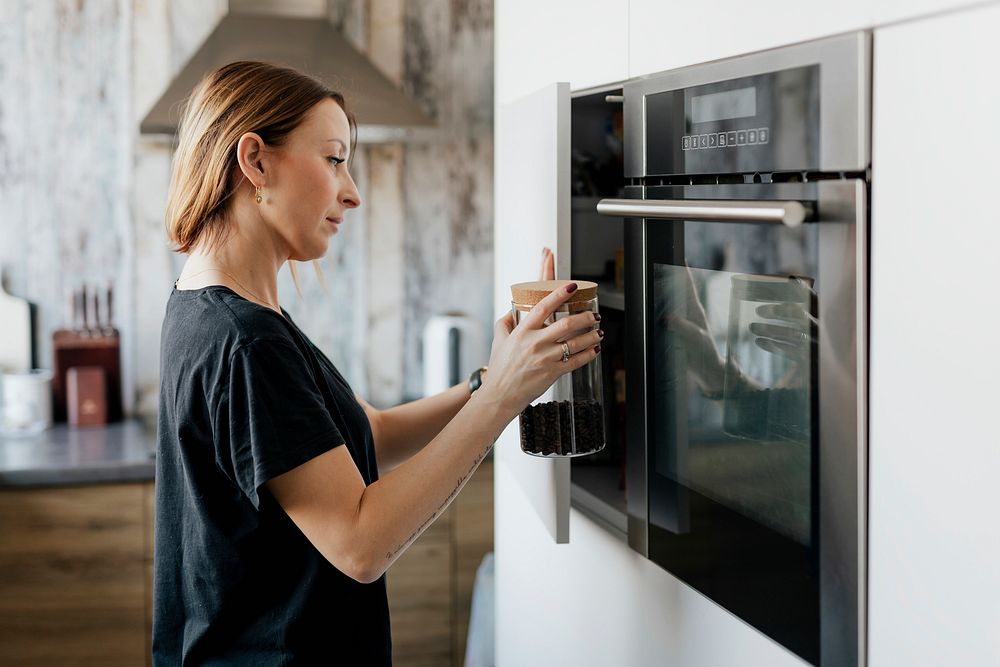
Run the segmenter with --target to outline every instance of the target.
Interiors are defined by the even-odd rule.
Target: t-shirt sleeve
[[[229,389],[227,393],[228,451],[218,452],[223,465],[231,461],[231,472],[236,482],[255,507],[259,507],[258,490],[269,480],[280,475],[345,442],[331,415],[305,357],[292,343],[273,340],[257,340],[240,346],[231,356]]]

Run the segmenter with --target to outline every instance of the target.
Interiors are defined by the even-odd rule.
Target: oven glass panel
[[[665,423],[661,439],[665,455],[656,457],[656,471],[802,545],[810,546],[811,468],[810,360],[812,356],[810,330],[810,288],[808,279],[710,270],[657,264],[653,268],[654,311],[660,326],[655,329],[654,364],[657,382],[653,410],[669,412],[684,420],[688,427],[680,430]]]
[[[649,429],[650,553],[676,575],[812,662],[817,662],[819,638],[818,569],[817,332],[818,226],[807,224],[794,229],[779,225],[661,221],[647,224],[650,364],[648,399]]]

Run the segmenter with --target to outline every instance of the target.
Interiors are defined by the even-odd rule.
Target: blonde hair
[[[353,159],[356,142],[356,123],[341,94],[332,90],[315,78],[291,68],[255,61],[239,61],[225,65],[206,75],[196,87],[183,107],[165,215],[166,233],[178,252],[187,254],[203,241],[210,246],[224,242],[230,231],[226,222],[229,201],[243,180],[237,161],[237,143],[246,132],[256,132],[268,146],[280,146],[301,123],[310,109],[328,97],[334,99],[347,115],[350,127],[350,154]],[[293,278],[298,282],[292,265]]]

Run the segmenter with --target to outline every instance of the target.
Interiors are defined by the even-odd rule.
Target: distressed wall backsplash
[[[171,138],[139,136],[138,122],[227,10],[226,0],[0,0],[0,255],[5,288],[38,304],[40,364],[51,366],[51,331],[63,324],[65,290],[82,282],[115,282],[117,323],[121,331],[126,409],[148,415],[156,412],[159,370],[159,334],[165,301],[185,259],[168,248],[162,222],[172,153]],[[319,262],[325,276],[325,291],[310,265],[298,265],[303,296],[297,294],[286,269],[280,277],[281,304],[345,374],[358,393],[382,407],[419,396],[423,382],[419,337],[429,315],[462,310],[480,323],[488,342],[495,315],[492,311],[492,4],[491,0],[331,0],[329,20],[418,102],[439,124],[438,136],[421,144],[360,145],[352,168],[363,200],[362,208],[349,212],[326,257]]]

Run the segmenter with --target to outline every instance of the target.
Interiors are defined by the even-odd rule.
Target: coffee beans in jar
[[[519,418],[522,448],[527,453],[540,456],[576,456],[600,451],[605,445],[603,410],[600,404],[593,400],[553,401],[526,407]]]

